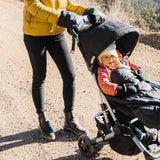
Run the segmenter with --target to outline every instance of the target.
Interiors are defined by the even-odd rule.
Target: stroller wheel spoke
[[[91,141],[89,137],[85,135],[83,135],[78,139],[78,143],[81,154],[87,157],[92,156],[92,155],[94,151],[94,147],[91,143]]]
[[[87,144],[86,141],[82,141],[80,145],[84,150],[87,148]]]

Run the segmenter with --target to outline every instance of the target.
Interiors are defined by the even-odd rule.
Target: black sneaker
[[[67,113],[63,113],[65,114],[64,129],[69,130],[73,132],[78,135],[88,135],[88,131],[83,127],[82,127],[76,119],[73,113],[74,112],[65,112]]]
[[[42,137],[49,141],[51,141],[55,140],[55,134],[51,126],[49,121],[44,122],[40,123],[39,127]]]

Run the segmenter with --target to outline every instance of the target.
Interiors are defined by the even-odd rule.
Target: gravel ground
[[[71,133],[63,130],[64,115],[63,114],[62,83],[60,75],[54,63],[49,56],[47,57],[48,65],[47,77],[45,87],[45,103],[51,123],[56,134],[57,139],[53,142],[47,142],[46,140],[42,139],[38,130],[38,121],[31,95],[31,90],[32,76],[30,62],[23,42],[22,23],[23,3],[15,0],[0,0],[0,11],[1,9],[0,19],[0,94],[0,160],[65,160],[82,160],[86,159],[79,152],[77,141],[78,137]],[[82,125],[89,130],[89,137],[92,138],[96,137],[97,130],[94,118],[95,114],[100,110],[100,99],[97,86],[92,76],[86,66],[81,54],[77,47],[76,54],[72,55],[74,65],[76,74],[76,87],[75,110],[75,115]],[[160,75],[160,51],[142,43],[138,43],[131,57],[133,61],[141,65],[144,69],[145,75],[150,79],[159,83],[160,83],[159,75]],[[101,160],[144,160],[142,153],[136,156],[124,156],[115,152],[107,145],[105,145],[98,156],[90,159]],[[67,34],[66,37],[70,48],[71,45],[71,39]]]

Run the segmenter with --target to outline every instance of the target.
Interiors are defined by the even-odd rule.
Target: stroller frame
[[[106,128],[111,132],[107,134],[99,134],[102,136],[90,139],[87,135],[83,135],[79,137],[78,142],[79,149],[82,155],[86,157],[90,157],[101,150],[103,146],[109,142],[109,140],[125,132],[126,133],[128,134],[131,139],[143,154],[146,160],[156,159],[160,157],[160,150],[156,151],[155,153],[151,153],[141,142],[137,137],[132,129],[124,124],[121,124],[115,114],[107,99],[99,88],[100,93],[102,102],[100,105],[103,113],[106,126]],[[75,39],[81,52],[83,52],[83,50],[80,45],[78,35],[73,29],[69,28],[72,35],[72,48],[71,53],[74,53],[75,47]],[[114,123],[114,125],[112,125],[107,114],[106,110],[108,110]],[[139,118],[135,118],[127,122],[130,125],[137,121],[138,119]],[[131,54],[132,50],[133,52],[134,45],[128,54],[127,52],[127,56]],[[88,22],[88,20],[86,16],[84,16],[84,22]],[[90,67],[91,66],[87,64],[89,70],[91,70]],[[134,43],[138,42],[136,41],[136,39]],[[160,145],[159,141],[158,144],[159,145]],[[96,148],[97,146],[98,144],[98,148]],[[92,56],[95,57],[95,56],[96,55]],[[99,132],[101,132],[100,129]],[[122,55],[125,56],[126,56],[126,55]]]
[[[84,135],[80,136],[78,140],[78,144],[80,151],[83,156],[89,157],[95,154],[96,152],[94,146],[100,144],[104,145],[109,140],[117,136],[121,133],[127,133],[132,140],[144,155],[146,159],[147,160],[156,159],[160,157],[160,150],[154,153],[150,153],[137,137],[131,128],[127,126],[124,124],[120,124],[107,99],[104,96],[105,100],[105,104],[104,102],[100,105],[103,113],[106,125],[107,128],[111,130],[109,134],[103,135],[101,133],[101,137],[98,137],[91,139],[86,135]],[[106,112],[107,108],[115,124],[114,126],[111,126],[108,116]],[[132,124],[138,120],[139,119],[135,118],[130,121],[127,123]],[[113,129],[110,129],[111,127]]]

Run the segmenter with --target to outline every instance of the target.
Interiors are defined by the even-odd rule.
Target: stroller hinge
[[[101,103],[102,112],[103,110],[104,112],[107,108],[105,103]]]
[[[70,53],[73,54],[75,53],[75,39],[76,38],[72,37],[72,47]]]

